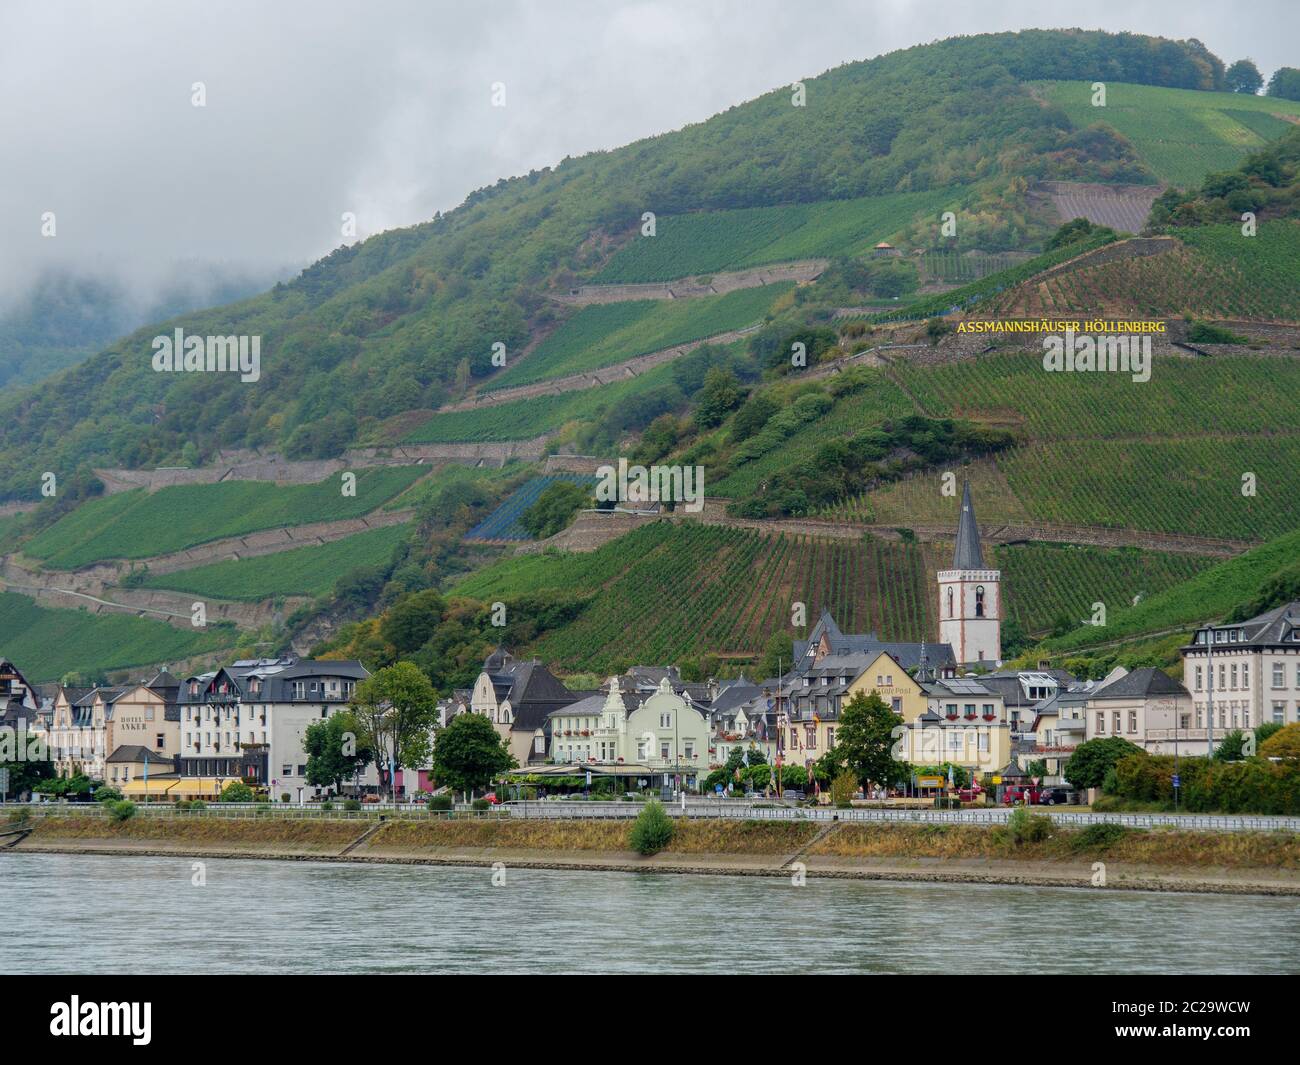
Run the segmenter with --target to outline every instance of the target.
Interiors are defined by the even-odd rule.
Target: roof
[[[152,764],[173,765],[172,757],[140,745],[120,745],[108,756],[107,761],[111,763],[137,763],[142,762]]]
[[[1152,667],[1143,667],[1132,671],[1099,689],[1091,696],[1095,700],[1102,700],[1120,698],[1143,698],[1162,695],[1176,696],[1189,694],[1186,688],[1179,682],[1171,678],[1162,670]]]
[[[985,568],[979,536],[979,532],[973,509],[969,481],[964,486],[953,563],[953,570],[981,570]]]
[[[890,654],[908,671],[920,666],[923,658],[927,665],[940,667],[957,664],[950,644],[894,642],[881,640],[874,632],[863,634],[846,634],[841,631],[828,610],[824,608],[805,641],[792,641],[793,671],[803,674],[816,669],[827,669],[854,664],[845,660],[854,657],[862,658],[861,668],[866,668],[882,652]],[[824,637],[830,651],[814,667],[811,663],[810,656]]]
[[[1232,642],[1237,646],[1244,644],[1262,644],[1266,645],[1293,644],[1300,638],[1300,600],[1293,600],[1273,608],[1253,618],[1238,623],[1207,626],[1198,632],[1197,639],[1208,629],[1219,631],[1239,631],[1240,639]]]

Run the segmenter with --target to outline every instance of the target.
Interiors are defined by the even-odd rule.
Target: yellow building
[[[921,684],[912,678],[897,658],[887,652],[881,652],[874,659],[847,688],[846,700],[860,692],[868,695],[875,693],[897,713],[901,715],[905,724],[913,723],[924,714],[928,706],[927,693]]]

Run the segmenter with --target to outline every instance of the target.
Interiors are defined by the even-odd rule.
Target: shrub
[[[343,808],[346,811],[354,812],[361,810],[361,805],[360,801],[354,798],[349,798],[344,801]]]
[[[674,824],[661,803],[656,800],[650,800],[644,807],[634,821],[629,833],[629,844],[634,850],[643,855],[652,855],[659,852],[671,842],[674,834]]]
[[[122,794],[120,790],[115,787],[108,785],[103,785],[96,789],[94,795],[95,801],[104,802],[117,801],[122,799]]]
[[[1040,814],[1030,814],[1026,807],[1018,807],[1012,811],[1007,821],[1007,831],[1010,841],[1017,846],[1045,841],[1050,837],[1053,826],[1051,818]]]
[[[1097,823],[1088,826],[1070,837],[1069,844],[1072,849],[1078,851],[1105,849],[1122,840],[1130,831],[1126,826],[1110,823]]]
[[[444,794],[430,796],[427,803],[427,808],[432,812],[443,812],[452,810],[454,805],[452,797]]]
[[[194,799],[189,804],[189,809],[193,811],[198,811],[206,809],[207,803],[200,799]]]
[[[321,805],[321,809],[324,811],[332,811],[334,807],[333,801],[328,800],[324,800]]]
[[[840,772],[833,780],[831,786],[831,798],[835,805],[842,808],[851,806],[851,801],[857,792],[858,784],[856,776],[847,769]]]
[[[254,797],[252,789],[246,784],[241,781],[231,781],[221,792],[219,801],[226,803],[245,803],[253,801]]]
[[[283,803],[289,803],[292,801],[290,793],[286,792],[282,792],[280,796],[280,801]]]
[[[108,811],[114,822],[124,822],[135,815],[137,808],[134,803],[126,800],[117,800],[106,803]]]
[[[477,798],[472,801],[471,805],[472,811],[479,813],[486,812],[491,808],[491,803],[485,798]]]

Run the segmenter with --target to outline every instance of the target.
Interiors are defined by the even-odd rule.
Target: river
[[[203,884],[195,885],[195,858],[7,853],[0,857],[0,887],[11,915],[0,943],[0,972],[205,973],[655,972],[1022,973],[1300,973],[1300,899],[1010,886],[816,880],[798,888],[784,878],[505,869],[505,884],[494,887],[492,869],[221,859],[203,861]]]

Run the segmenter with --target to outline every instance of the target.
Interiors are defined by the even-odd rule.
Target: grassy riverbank
[[[1108,825],[1080,829],[1052,827],[1040,821],[1021,834],[1000,826],[713,821],[679,821],[670,844],[649,858],[629,849],[627,821],[470,819],[369,821],[137,817],[117,824],[99,816],[41,816],[28,823],[31,833],[13,848],[18,852],[105,853],[449,865],[485,868],[499,862],[514,868],[559,868],[789,877],[801,865],[807,877],[995,883],[1300,896],[1300,835],[1285,832],[1221,833],[1126,829]]]

